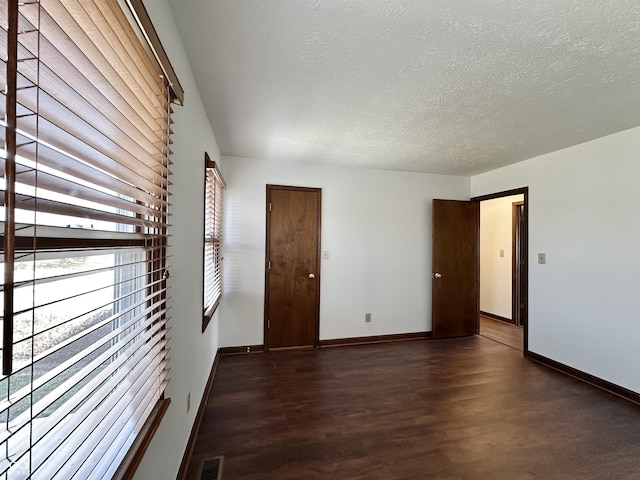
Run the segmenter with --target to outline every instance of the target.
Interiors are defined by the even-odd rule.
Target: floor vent
[[[222,476],[223,456],[219,456],[205,459],[201,462],[199,474],[197,478],[200,480],[221,480]]]

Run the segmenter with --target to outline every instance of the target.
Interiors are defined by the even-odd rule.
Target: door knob
[[[308,276],[308,278],[312,279],[316,277],[315,276],[313,273],[310,273]]]
[[[442,277],[443,276],[439,273],[437,272],[433,274],[433,278],[436,279],[438,279]]]

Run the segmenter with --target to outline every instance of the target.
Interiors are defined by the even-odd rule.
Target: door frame
[[[317,266],[316,281],[315,329],[314,347],[320,347],[319,333],[320,331],[320,305],[321,235],[322,188],[293,186],[270,184],[266,184],[266,191],[265,216],[266,220],[265,241],[265,252],[264,271],[265,279],[263,325],[263,351],[269,352],[268,338],[269,306],[269,294],[270,282],[269,277],[271,217],[270,213],[271,195],[271,190],[301,191],[299,192],[314,192],[318,194],[317,216],[316,227],[317,238],[316,245],[316,262]],[[292,348],[305,348],[303,347],[289,347]]]
[[[524,259],[523,272],[524,277],[523,281],[524,285],[523,304],[524,304],[523,313],[524,328],[523,337],[523,356],[529,357],[528,340],[529,325],[528,306],[528,296],[529,246],[529,187],[522,187],[514,189],[475,197],[471,198],[472,201],[477,201],[479,206],[482,201],[522,194],[524,197],[524,220],[522,232],[523,237],[523,255]],[[480,221],[477,228],[480,228]],[[480,268],[478,260],[478,269]]]
[[[524,249],[519,250],[519,247],[524,246],[522,235],[522,227],[521,223],[524,223],[525,216],[524,211],[525,201],[520,201],[516,202],[512,202],[512,320],[515,326],[524,326],[524,317],[520,309],[521,300],[520,283],[524,281],[525,275],[525,270],[522,263],[517,260],[522,257]],[[522,206],[522,210],[518,207]]]

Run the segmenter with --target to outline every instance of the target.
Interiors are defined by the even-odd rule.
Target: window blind
[[[204,240],[204,287],[203,310],[203,331],[219,303],[222,291],[221,243],[222,235],[222,219],[223,191],[225,187],[225,183],[215,162],[205,152],[205,197]]]
[[[167,380],[167,233],[170,137],[171,89],[117,0],[6,0],[0,8],[0,83],[3,87],[0,96],[0,220],[3,226],[2,257],[2,375],[0,379],[0,479],[111,479],[165,389]]]

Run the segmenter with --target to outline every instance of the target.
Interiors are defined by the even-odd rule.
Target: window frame
[[[203,261],[203,302],[202,333],[206,329],[218,307],[222,296],[222,258],[221,251],[222,247],[223,195],[226,184],[216,162],[211,159],[207,152],[205,152],[204,161],[204,208]],[[208,244],[212,244],[212,249],[208,249]],[[207,273],[212,272],[213,277]]]

